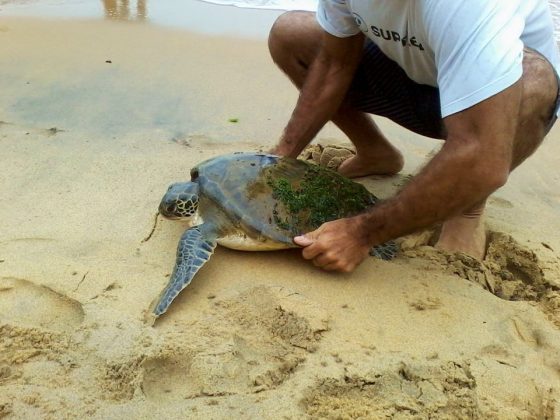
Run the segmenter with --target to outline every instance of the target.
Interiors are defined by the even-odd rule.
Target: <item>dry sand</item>
[[[490,200],[488,223],[493,233],[487,260],[483,265],[464,257],[442,254],[425,245],[425,236],[404,241],[404,250],[392,263],[369,258],[353,275],[325,274],[302,260],[298,252],[242,253],[221,248],[154,327],[143,322],[146,309],[166,283],[174,261],[175,245],[185,225],[159,219],[151,236],[158,201],[170,182],[187,179],[189,168],[204,158],[237,150],[257,150],[274,144],[298,94],[270,62],[265,42],[204,37],[142,25],[95,22],[54,22],[0,19],[0,338],[0,416],[19,418],[356,418],[445,418],[560,419],[560,195],[559,188],[560,126],[555,129],[538,152],[511,176],[510,182]],[[407,166],[401,175],[388,179],[366,179],[365,184],[383,198],[393,193],[437,145],[382,120],[383,128],[406,153]],[[321,143],[344,142],[344,137],[331,126],[319,135]]]

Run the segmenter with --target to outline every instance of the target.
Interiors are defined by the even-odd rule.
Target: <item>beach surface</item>
[[[481,264],[467,257],[439,252],[430,247],[430,231],[405,239],[397,259],[388,262],[370,258],[351,274],[326,274],[302,259],[298,250],[257,253],[220,249],[155,325],[145,322],[147,309],[166,284],[174,263],[176,244],[186,225],[156,217],[158,204],[169,183],[188,179],[190,168],[204,159],[228,152],[266,150],[276,142],[297,98],[297,91],[276,68],[268,54],[265,37],[252,39],[206,35],[137,23],[94,20],[44,20],[1,17],[0,26],[0,417],[10,418],[238,418],[559,419],[560,410],[560,124],[555,127],[536,154],[512,174],[507,185],[491,196],[488,211],[489,246],[487,260]],[[399,176],[359,180],[382,199],[396,192],[440,144],[406,131],[383,119],[380,126],[404,153],[408,163]],[[346,138],[331,125],[322,131],[315,142],[345,144]]]

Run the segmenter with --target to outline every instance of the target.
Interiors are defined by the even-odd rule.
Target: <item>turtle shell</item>
[[[227,224],[236,228],[240,228],[254,237],[268,238],[286,244],[293,244],[292,238],[297,235],[311,231],[319,227],[324,222],[358,214],[374,204],[378,200],[365,187],[344,177],[333,171],[296,159],[256,153],[238,153],[218,157],[205,161],[191,170],[191,180],[199,184],[199,195],[208,201],[205,205],[202,200],[200,211],[203,218],[208,210],[205,206],[217,206],[228,219]]]

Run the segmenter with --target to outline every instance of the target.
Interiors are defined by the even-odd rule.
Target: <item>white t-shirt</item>
[[[445,117],[468,108],[502,91],[519,80],[522,74],[523,47],[527,46],[537,51],[547,58],[560,74],[560,59],[554,38],[552,16],[547,2],[543,0],[320,0],[316,18],[324,30],[337,37],[347,37],[362,32],[379,46],[383,53],[402,67],[409,77],[418,83],[439,87],[442,117]]]

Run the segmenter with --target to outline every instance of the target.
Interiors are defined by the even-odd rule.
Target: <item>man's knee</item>
[[[522,98],[518,116],[517,131],[513,146],[513,152],[512,169],[516,167],[535,151],[542,142],[554,120],[555,107],[558,94],[558,81],[553,67],[542,55],[533,50],[526,48],[524,52],[523,65],[523,75],[521,80],[523,89]]]
[[[292,54],[299,49],[309,49],[318,46],[317,39],[319,28],[315,18],[315,14],[311,12],[297,11],[290,11],[284,13],[277,18],[270,31],[268,39],[268,45],[271,56],[276,63],[282,62],[288,55]]]
[[[521,118],[530,119],[537,118],[543,125],[547,126],[551,119],[555,110],[555,106],[559,88],[556,74],[550,62],[537,52],[526,48],[524,52],[523,65],[523,93],[521,111]]]

